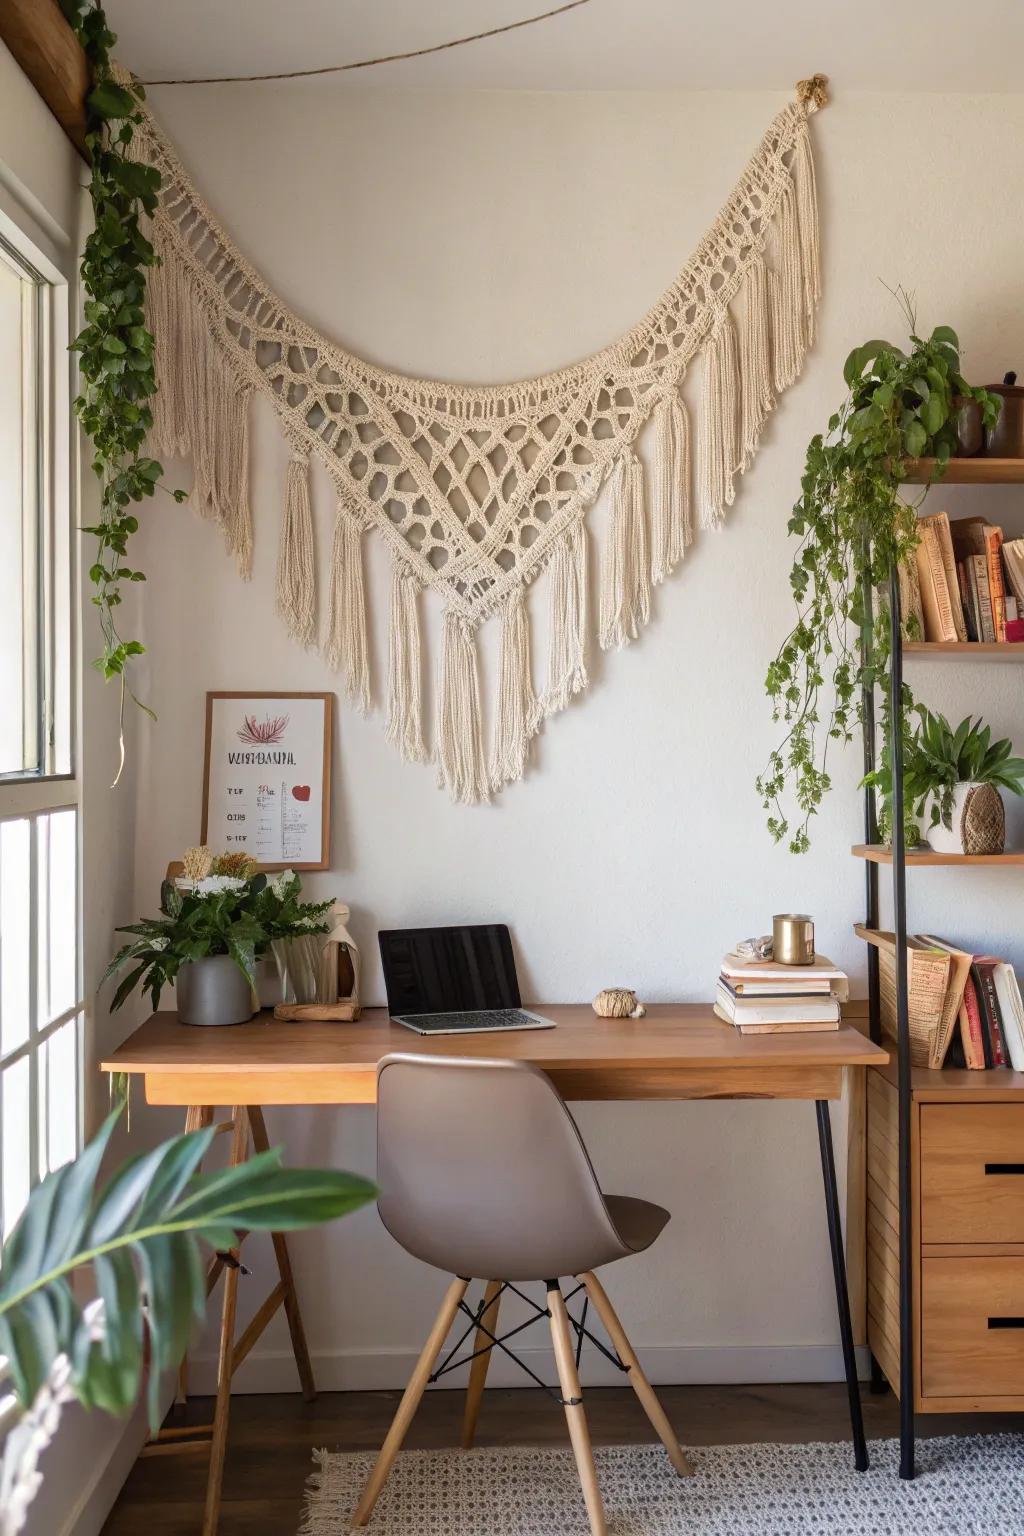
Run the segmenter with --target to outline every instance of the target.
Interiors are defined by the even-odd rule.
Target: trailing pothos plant
[[[82,385],[74,408],[93,445],[92,466],[101,484],[100,521],[82,531],[97,538],[96,555],[88,570],[100,623],[102,651],[94,663],[106,679],[120,679],[122,728],[125,695],[139,702],[126,681],[130,660],[145,650],[140,641],[121,635],[117,621],[122,585],[146,579],[127,559],[128,540],[139,528],[133,507],[153,496],[163,473],[161,464],[145,452],[145,439],[153,422],[149,402],[156,390],[152,336],[145,323],[146,270],[158,259],[139,219],[155,212],[160,184],[159,171],[134,159],[131,150],[145,89],[134,81],[124,85],[114,76],[110,54],[116,38],[108,27],[103,7],[92,0],[61,0],[62,9],[79,39],[90,68],[91,86],[86,99],[86,146],[91,164],[90,191],[95,225],[85,244],[80,268],[84,293],[84,326],[72,346],[79,356]],[[171,491],[176,502],[186,499],[185,491]]]
[[[917,334],[912,299],[899,291],[911,334],[909,351],[877,339],[852,350],[843,369],[849,395],[808,447],[800,495],[789,520],[789,532],[801,541],[789,575],[797,618],[769,667],[765,682],[775,718],[786,730],[757,781],[772,837],[800,853],[810,847],[809,826],[831,784],[827,760],[833,743],[848,743],[861,719],[863,687],[882,685],[882,762],[890,760],[892,728],[888,692],[890,643],[888,611],[884,599],[875,624],[868,623],[864,595],[887,584],[891,565],[911,559],[918,541],[916,504],[900,496],[904,458],[934,457],[939,478],[957,446],[957,414],[963,400],[978,401],[985,425],[994,425],[1001,403],[998,396],[969,384],[961,374],[959,340],[950,326],[937,326],[926,339]],[[904,741],[909,741],[908,720],[915,701],[904,685]],[[883,787],[882,821],[890,815]]]

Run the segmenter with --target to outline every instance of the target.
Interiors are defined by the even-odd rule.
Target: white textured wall
[[[820,339],[799,383],[783,400],[723,532],[702,535],[682,570],[657,596],[655,622],[627,653],[594,657],[591,693],[545,731],[528,780],[483,809],[452,808],[425,769],[402,765],[384,739],[380,716],[364,721],[342,704],[335,752],[333,871],[308,881],[310,893],[344,895],[367,960],[367,1002],[382,1001],[375,936],[378,925],[506,918],[512,924],[529,1000],[582,1000],[615,981],[652,1000],[707,998],[724,948],[786,909],[815,914],[820,946],[863,982],[863,955],[850,929],[862,910],[863,870],[846,852],[860,834],[859,749],[834,762],[835,789],[802,861],[772,847],[752,782],[775,738],[761,678],[789,618],[787,516],[798,487],[803,448],[842,394],[841,364],[850,346],[873,335],[900,336],[900,315],[878,279],[917,290],[922,326],[946,321],[961,329],[971,376],[985,382],[1021,361],[1024,325],[1020,302],[1021,97],[844,96],[837,81],[835,102],[813,124],[822,198],[825,286]],[[190,167],[242,248],[301,314],[360,353],[404,370],[463,380],[502,381],[580,358],[628,328],[663,289],[716,212],[780,100],[766,94],[352,94],[335,83],[152,92]],[[662,1380],[827,1375],[838,1362],[813,1113],[809,1103],[583,1106],[578,1116],[606,1186],[664,1201],[676,1218],[654,1252],[616,1271],[610,1282],[638,1344]],[[268,410],[260,406],[253,439],[256,566],[251,586],[238,583],[214,530],[160,499],[144,533],[146,688],[161,721],[133,729],[139,764],[137,902],[151,908],[164,864],[199,834],[204,690],[335,688],[323,663],[288,642],[274,614],[273,588],[284,451]],[[324,1385],[397,1384],[426,1327],[441,1280],[400,1253],[369,1210],[334,1229],[294,1239],[309,1333]],[[930,872],[914,879],[910,919],[1024,961],[1015,874]],[[375,1164],[371,1110],[270,1111],[270,1128],[295,1161],[333,1161],[369,1173]],[[918,673],[950,714],[981,707],[999,730],[1020,720],[1021,674],[1015,667],[965,666]],[[254,1354],[239,1383],[291,1385],[282,1324]],[[387,567],[371,538],[368,563],[378,679],[383,671]],[[993,493],[984,505],[1022,533],[1018,494]],[[331,511],[327,485],[319,478],[314,493],[324,569]],[[933,506],[963,504],[940,492]]]

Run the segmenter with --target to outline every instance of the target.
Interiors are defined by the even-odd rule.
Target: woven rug
[[[1024,1533],[1024,1438],[1008,1434],[920,1441],[915,1482],[900,1483],[897,1441],[872,1441],[870,1471],[855,1473],[847,1443],[763,1444],[687,1449],[695,1468],[694,1478],[677,1479],[659,1445],[600,1448],[594,1453],[611,1536],[896,1536],[997,1535]],[[401,1453],[368,1527],[369,1536],[588,1536],[588,1527],[572,1455],[568,1449],[513,1447]],[[340,1536],[350,1530],[349,1520],[374,1461],[373,1455],[316,1452],[319,1470],[310,1479],[301,1536]]]

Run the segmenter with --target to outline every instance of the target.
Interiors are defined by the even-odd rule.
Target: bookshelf
[[[880,1391],[888,1378],[900,1399],[900,1477],[915,1477],[916,1415],[920,1412],[1024,1411],[1024,1331],[992,1326],[988,1313],[1000,1288],[1024,1289],[1024,1181],[999,1174],[1012,1164],[991,1148],[1010,1142],[1024,1148],[1024,1074],[1009,1072],[931,1071],[911,1065],[907,962],[907,870],[923,866],[1015,868],[1024,866],[1024,853],[972,856],[905,848],[903,833],[902,692],[904,659],[1024,661],[1024,644],[903,642],[898,574],[894,565],[889,570],[890,679],[889,706],[893,723],[893,846],[879,844],[874,789],[864,790],[864,840],[850,851],[865,863],[865,928],[879,929],[879,870],[891,870],[895,966],[896,1060],[869,1076],[865,1129],[867,1204],[867,1311],[873,1387]],[[905,460],[903,481],[981,486],[1024,484],[1024,459],[952,459],[938,478],[935,459]],[[958,1135],[968,1147],[983,1242],[965,1245],[956,1223],[964,1198],[948,1186],[962,1176],[962,1167],[952,1171],[940,1148]],[[869,1026],[872,1039],[882,1039],[878,950],[868,945]],[[875,767],[875,694],[867,687],[862,698],[865,772]],[[871,647],[874,622],[871,583],[864,583],[863,655]],[[942,1323],[952,1312],[959,1319],[955,1336]],[[1011,1170],[1024,1171],[1018,1150]]]
[[[967,641],[916,641],[903,643],[904,656],[919,657],[937,660],[949,656],[959,659],[989,660],[1012,663],[1024,661],[1024,642],[1002,642],[998,643]]]

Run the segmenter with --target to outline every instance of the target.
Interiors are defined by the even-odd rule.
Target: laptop
[[[509,930],[505,924],[483,924],[379,931],[379,941],[390,1019],[422,1035],[459,1034],[554,1027],[554,1022],[522,1007]]]

